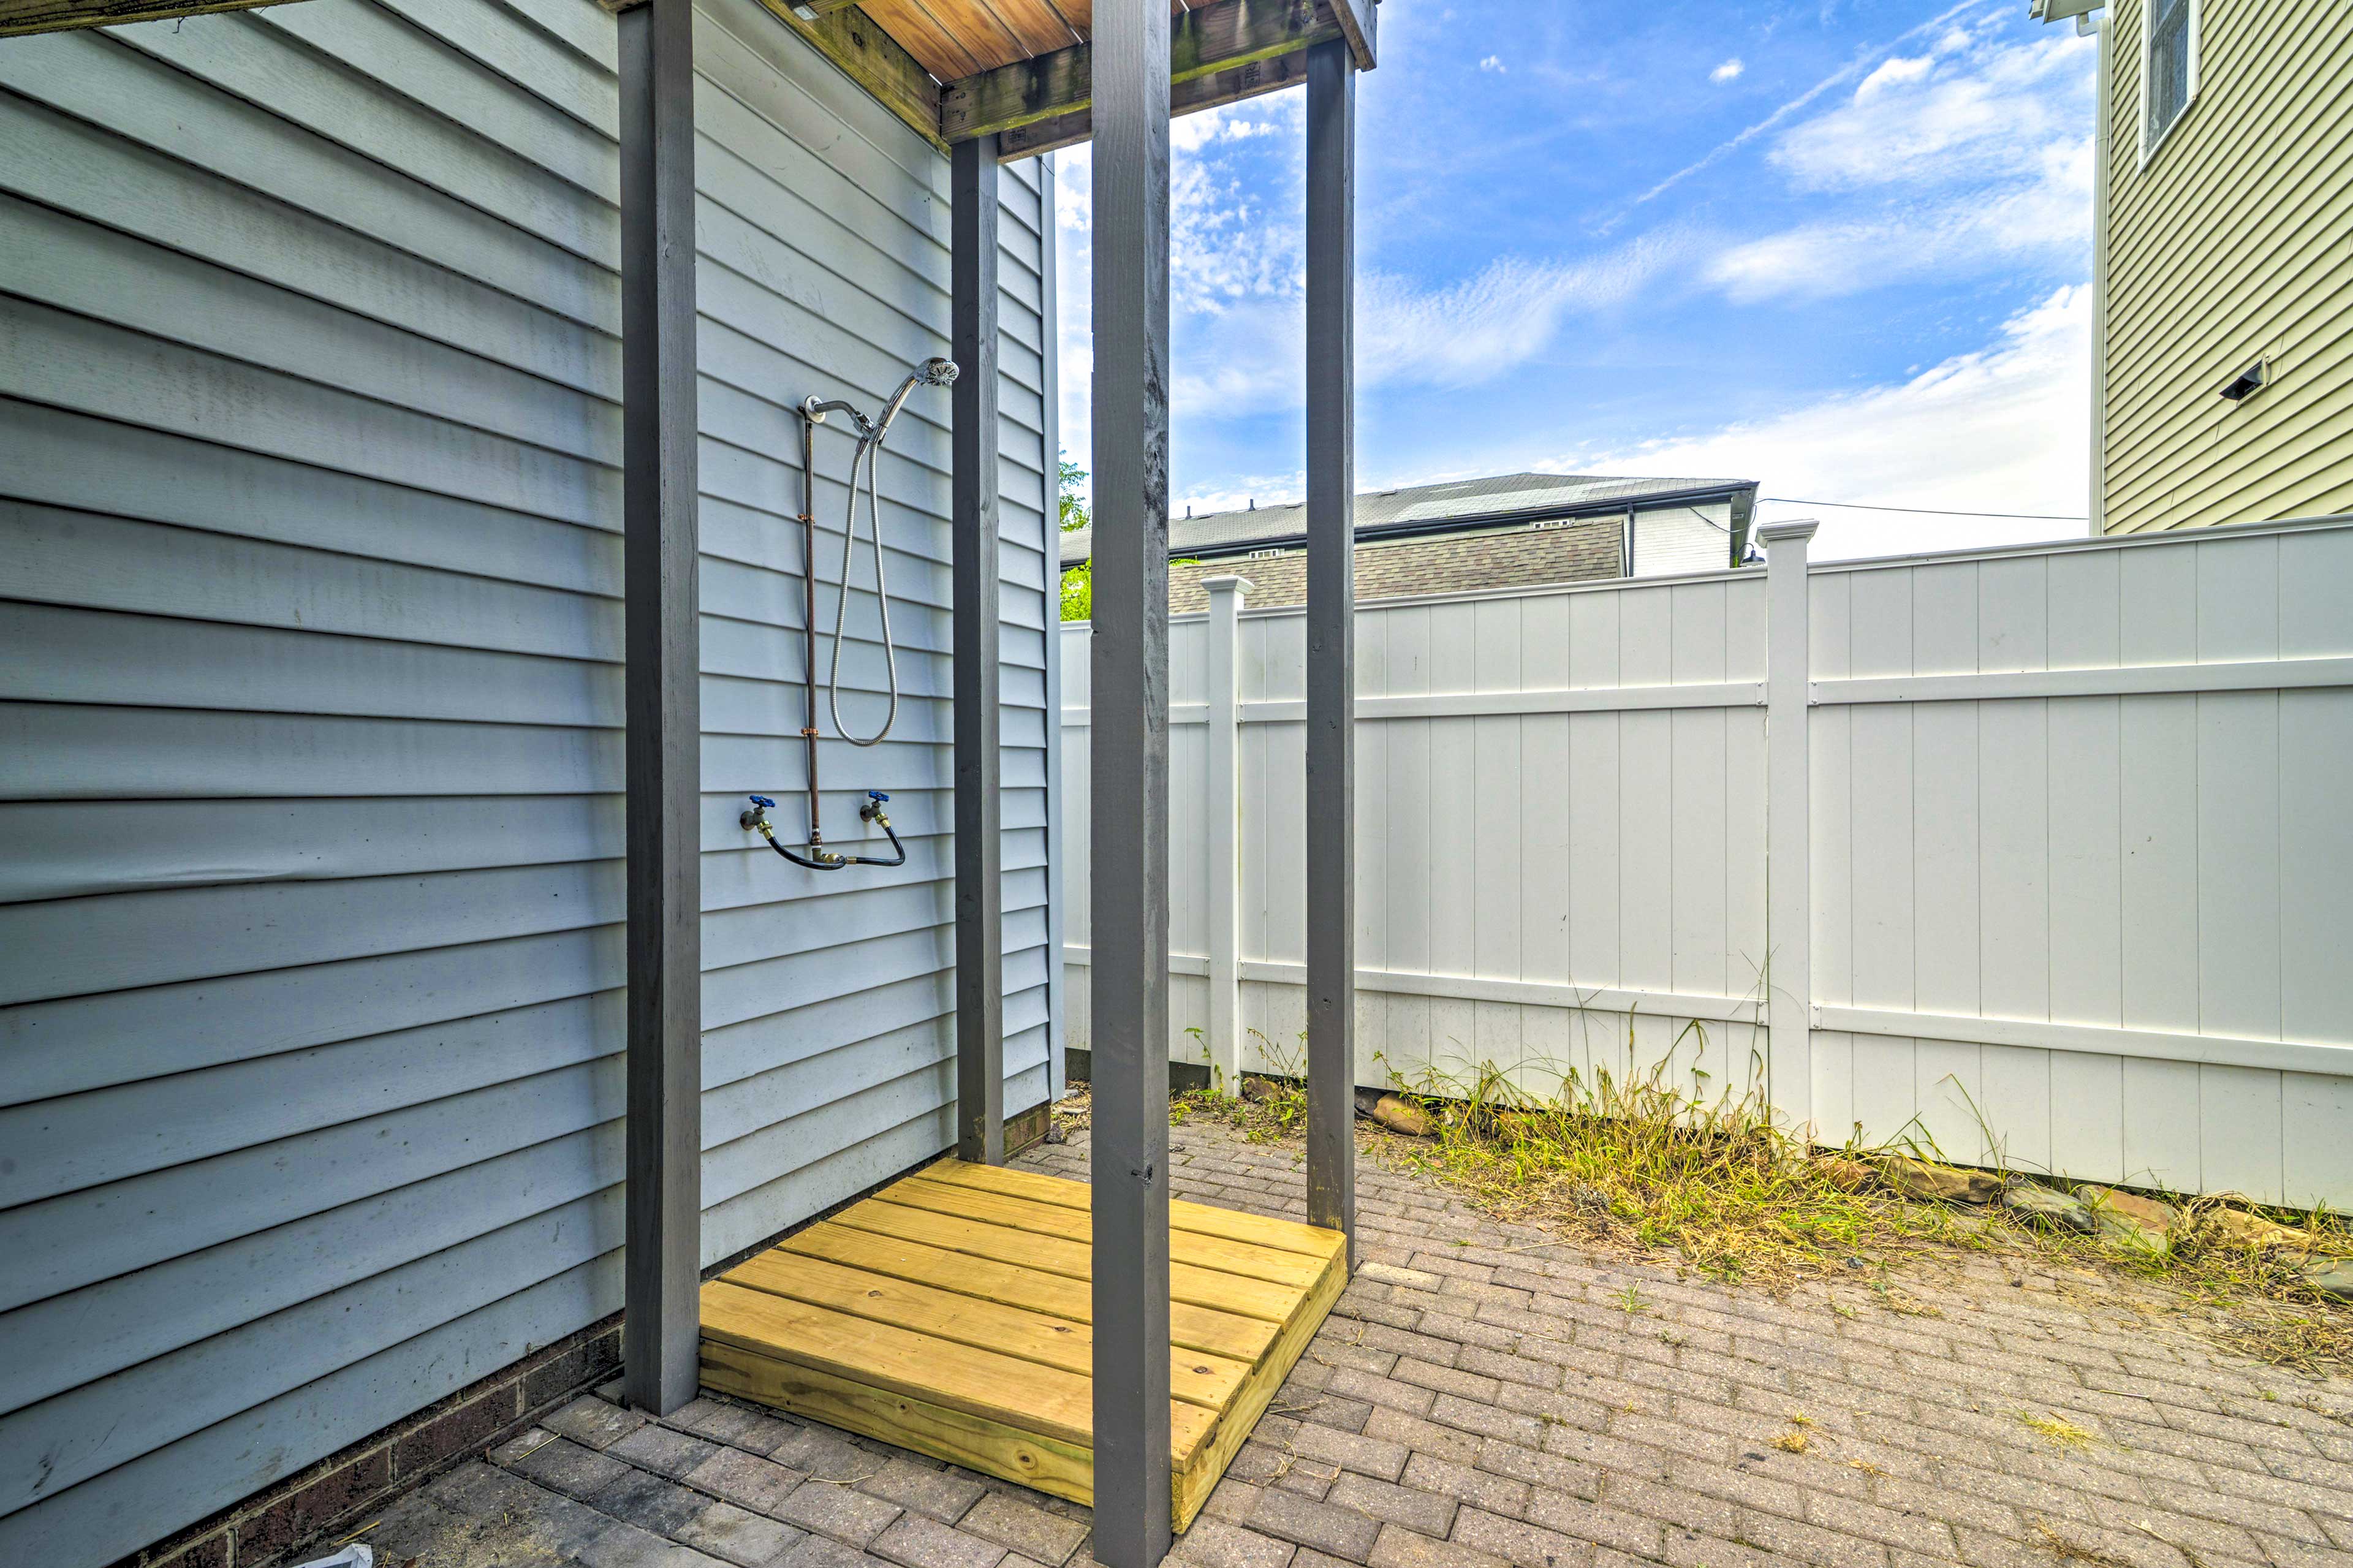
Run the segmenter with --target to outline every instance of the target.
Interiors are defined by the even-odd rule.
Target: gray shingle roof
[[[1356,525],[1359,532],[1400,529],[1440,532],[1451,521],[1564,512],[1681,492],[1753,487],[1755,480],[1713,478],[1655,478],[1520,473],[1361,493],[1356,499]],[[1234,550],[1300,536],[1305,528],[1303,502],[1293,502],[1170,520],[1172,552],[1178,555]],[[1066,566],[1087,559],[1091,547],[1089,529],[1061,535],[1060,559]]]
[[[1472,531],[1363,543],[1356,547],[1355,594],[1359,603],[1407,596],[1529,586],[1617,577],[1621,572],[1621,526],[1615,518],[1605,517],[1556,528]],[[1208,600],[1199,583],[1208,578],[1238,574],[1251,583],[1248,604],[1261,608],[1305,604],[1305,553],[1293,550],[1272,559],[1215,559],[1171,564],[1169,574],[1171,613],[1204,610]]]

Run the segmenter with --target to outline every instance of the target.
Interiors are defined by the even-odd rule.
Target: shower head
[[[902,383],[884,408],[869,438],[879,444],[905,401],[917,385],[948,386],[958,378],[959,368],[954,361],[935,356],[923,361]]]

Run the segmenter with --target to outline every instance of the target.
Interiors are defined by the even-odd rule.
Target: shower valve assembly
[[[902,866],[907,857],[884,809],[889,795],[871,788],[859,814],[862,821],[881,826],[894,852],[892,858],[841,854],[824,848],[819,814],[814,488],[814,429],[834,413],[846,414],[857,439],[849,468],[839,594],[827,685],[828,706],[837,734],[856,747],[878,745],[895,723],[899,695],[876,492],[876,461],[891,425],[918,385],[948,386],[960,374],[955,362],[937,356],[922,362],[900,384],[874,420],[844,400],[807,397],[800,407],[804,600],[804,723],[800,731],[806,752],[809,825],[805,854],[779,843],[767,815],[777,804],[770,797],[754,795],[738,820],[746,831],[757,831],[778,855],[808,869],[830,871],[854,865]],[[888,705],[881,726],[871,735],[851,734],[839,715],[839,683],[854,552],[861,464],[864,469],[869,539],[874,564],[874,589],[887,676]]]

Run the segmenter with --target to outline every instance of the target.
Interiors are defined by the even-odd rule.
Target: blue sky
[[[2027,19],[2025,0],[1934,5],[1896,0],[1636,5],[1524,0],[1389,0],[1381,7],[1382,66],[1358,83],[1358,480],[1365,489],[1518,469],[1753,477],[1771,498],[2076,515],[2084,510],[2093,44]],[[1177,509],[1297,499],[1302,489],[1302,94],[1293,91],[1176,121],[1172,179],[1173,485]],[[1766,515],[1820,515],[1820,553],[1852,555],[2080,533],[2084,524],[1768,505]],[[1060,154],[1063,444],[1087,463],[1090,169],[1082,148]]]

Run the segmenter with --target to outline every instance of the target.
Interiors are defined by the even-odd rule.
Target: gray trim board
[[[957,1152],[964,1160],[997,1165],[1004,1160],[1002,841],[999,784],[1000,551],[999,546],[999,178],[993,132],[955,145],[951,155],[952,342],[960,374],[952,389],[952,538],[957,1093]]]
[[[702,1138],[699,605],[692,0],[650,0],[619,16],[622,272],[628,1004],[624,1373],[629,1402],[665,1415],[694,1398],[698,1390]]]
[[[1057,300],[1056,158],[1050,153],[1038,159],[1041,247],[1041,295],[1049,306],[1041,325],[1042,442],[1047,475],[1044,505],[1045,652],[1046,727],[1048,763],[1047,825],[1048,889],[1048,1100],[1060,1101],[1067,1090],[1066,1004],[1067,966],[1062,957],[1065,940],[1063,768],[1062,674],[1059,549],[1060,507],[1059,330],[1053,302]]]

